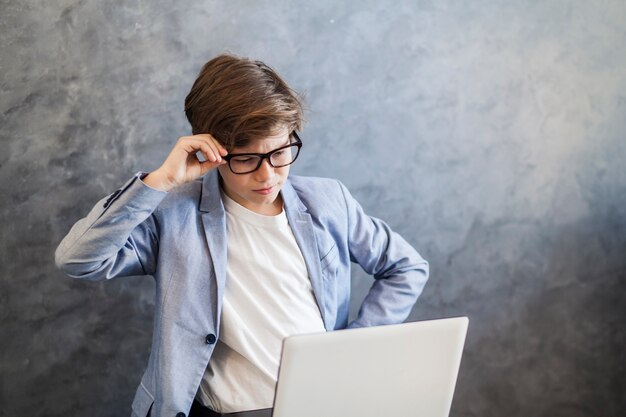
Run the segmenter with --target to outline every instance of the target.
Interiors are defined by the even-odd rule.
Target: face
[[[288,176],[290,166],[275,168],[270,165],[268,160],[264,159],[258,170],[247,174],[234,174],[226,164],[217,168],[222,179],[222,187],[227,196],[247,209],[263,215],[275,215],[280,213],[282,209],[282,199],[280,195],[280,191]],[[281,133],[261,140],[254,141],[247,146],[234,148],[231,153],[266,153],[290,143],[289,131],[285,128]]]

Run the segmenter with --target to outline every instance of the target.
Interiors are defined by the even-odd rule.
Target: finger
[[[183,146],[185,147],[186,152],[191,153],[195,153],[201,151],[207,160],[214,162],[221,160],[221,157],[216,149],[213,148],[207,141],[192,137],[185,138]]]
[[[212,148],[208,145],[206,143],[202,143],[201,147],[207,161],[212,162],[220,162],[221,160],[216,150]]]
[[[212,152],[215,157],[215,161],[221,161],[221,156],[220,151],[219,149],[221,145],[217,142],[209,140],[205,140],[207,141],[205,142]]]
[[[195,135],[192,137],[202,138],[202,140],[205,140],[215,146],[216,149],[218,153],[222,156],[224,156],[228,154],[228,152],[223,146],[220,141],[219,141],[211,135],[209,134],[197,134],[199,135]]]

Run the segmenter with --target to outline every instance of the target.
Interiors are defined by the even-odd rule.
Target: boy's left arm
[[[344,196],[348,214],[348,234],[347,238],[351,261],[357,263],[368,273],[374,276],[375,281],[360,308],[357,318],[347,326],[351,328],[400,323],[407,318],[414,304],[421,293],[428,278],[429,271],[428,262],[422,258],[418,252],[398,234],[391,230],[389,226],[381,220],[367,215],[343,184],[339,183]]]

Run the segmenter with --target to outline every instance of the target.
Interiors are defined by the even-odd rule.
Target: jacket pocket
[[[327,250],[320,260],[321,266],[322,271],[323,275],[328,275],[329,272],[334,272],[334,269],[336,269],[335,261],[337,260],[338,254],[338,250],[335,243],[328,251]]]
[[[135,397],[132,404],[133,415],[136,415],[140,417],[145,417],[149,415],[150,409],[154,401],[154,397],[145,387],[143,383],[141,383],[138,388],[136,392]]]

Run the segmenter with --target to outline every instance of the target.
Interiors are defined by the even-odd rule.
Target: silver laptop
[[[337,331],[325,333],[292,336],[284,339],[272,417],[447,417],[449,414],[469,320],[467,317],[453,318]]]

